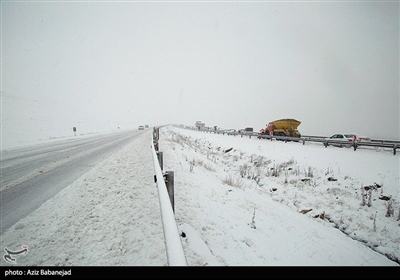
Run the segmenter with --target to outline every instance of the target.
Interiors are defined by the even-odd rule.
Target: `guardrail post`
[[[163,170],[163,152],[159,151],[155,152],[157,153],[157,156],[161,170]]]
[[[172,171],[165,171],[163,175],[164,177],[165,182],[170,200],[173,211],[174,211],[174,172]]]
[[[328,145],[328,141],[326,140],[325,139],[324,143],[325,149]]]
[[[154,126],[153,131],[153,141],[154,147],[156,152],[158,152],[159,148],[158,142],[159,138],[159,128],[155,128]]]
[[[393,151],[393,155],[396,155],[397,144],[394,144]]]

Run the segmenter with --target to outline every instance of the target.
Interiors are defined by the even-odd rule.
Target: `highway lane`
[[[85,137],[77,137],[72,139],[3,151],[1,152],[0,171],[1,178],[0,191],[1,202],[0,209],[0,234],[23,218],[38,208],[46,201],[54,196],[81,176],[87,172],[97,164],[129,143],[142,135],[147,130],[133,130]]]

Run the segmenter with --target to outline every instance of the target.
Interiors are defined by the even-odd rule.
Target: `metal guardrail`
[[[163,173],[161,169],[159,160],[156,151],[156,146],[158,148],[158,132],[156,138],[154,132],[153,135],[151,145],[153,159],[154,163],[155,175],[158,191],[161,211],[161,215],[164,233],[165,242],[167,253],[168,262],[169,266],[187,266],[187,262],[182,245],[175,218],[173,209],[164,179]]]
[[[369,141],[350,142],[346,140],[341,141],[337,140],[330,140],[325,137],[320,137],[304,136],[299,138],[297,137],[285,137],[279,136],[261,135],[257,135],[258,138],[276,139],[277,140],[288,142],[288,141],[301,142],[305,145],[305,142],[316,142],[323,143],[325,147],[332,146],[349,147],[353,147],[355,152],[359,147],[375,147],[388,148],[392,149],[393,155],[396,155],[396,150],[400,148],[400,141],[392,141],[388,142],[388,141],[377,142],[373,140]]]
[[[289,142],[302,142],[304,146],[305,142],[311,142],[322,143],[325,147],[332,146],[353,147],[354,151],[361,147],[374,147],[387,148],[392,150],[393,155],[396,155],[396,151],[400,148],[400,141],[394,140],[384,140],[372,139],[368,141],[350,142],[345,140],[343,141],[325,139],[328,137],[320,136],[312,136],[304,135],[300,138],[296,137],[288,137],[263,134],[259,134],[258,132],[246,133],[236,133],[223,131],[205,130],[198,130],[197,128],[185,127],[190,129],[199,131],[226,135],[230,135],[244,137],[256,137],[260,139],[268,139],[272,141],[274,139],[280,141]]]
[[[338,146],[347,147],[353,147],[354,151],[358,149],[356,148],[363,147],[375,147],[388,148],[392,149],[393,155],[396,155],[396,150],[400,148],[400,141],[392,140],[376,140],[372,139],[369,141],[362,141],[350,142],[345,140],[341,141],[335,140],[331,140],[327,139],[324,137],[302,136],[304,137],[301,137],[304,145],[304,141],[317,142],[323,142],[324,146],[326,147],[330,145],[335,146],[340,145]]]

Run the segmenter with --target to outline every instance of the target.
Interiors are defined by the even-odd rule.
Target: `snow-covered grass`
[[[355,264],[344,255],[337,259],[330,259],[330,254],[323,255],[307,242],[314,239],[324,242],[329,241],[319,237],[321,228],[328,228],[333,237],[339,233],[381,254],[398,263],[400,259],[399,248],[399,155],[395,156],[389,151],[325,147],[321,144],[309,144],[275,141],[245,137],[221,135],[172,127],[162,127],[160,131],[160,149],[164,155],[164,169],[175,171],[175,199],[176,217],[184,231],[192,227],[200,234],[214,255],[213,261],[225,265],[331,265],[351,265]],[[196,265],[206,265],[209,261],[200,257],[189,260]],[[276,219],[289,223],[277,228]],[[296,232],[302,241],[291,236],[292,231]],[[340,243],[332,250],[342,250]],[[278,248],[270,249],[279,244]]]
[[[338,148],[312,144],[288,143],[205,133],[166,125],[160,129],[159,150],[163,152],[163,171],[174,171],[174,192],[175,216],[188,266],[194,266],[399,266],[399,156],[386,151]],[[1,235],[1,246],[17,252],[26,244],[29,249],[27,254],[15,256],[17,266],[167,266],[168,262],[161,219],[151,148],[151,129],[146,133],[100,163],[25,218],[21,220]],[[1,266],[12,266],[2,258]]]

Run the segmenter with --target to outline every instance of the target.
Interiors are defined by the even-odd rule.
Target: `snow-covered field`
[[[185,255],[189,266],[361,266],[399,266],[399,156],[394,156],[390,151],[338,148],[312,144],[289,143],[212,134],[168,126],[160,129],[159,150],[163,152],[163,171],[174,171],[175,215]],[[151,150],[151,128],[143,135],[97,165],[34,212],[14,225],[1,236],[1,246],[17,252],[26,244],[30,250],[25,254],[15,256],[17,266],[164,266],[168,265]],[[1,266],[13,266],[2,258]]]
[[[164,170],[175,171],[175,215],[182,231],[195,232],[204,240],[211,252],[205,260],[201,253],[188,252],[189,263],[196,265],[362,265],[388,264],[382,260],[366,259],[361,263],[352,255],[359,250],[349,246],[363,247],[366,255],[369,248],[399,263],[400,259],[399,212],[399,156],[394,156],[390,151],[329,147],[325,148],[323,144],[284,143],[280,141],[216,134],[178,128],[169,126],[160,129],[160,150],[164,155]],[[187,247],[191,242],[189,238],[184,240]],[[344,243],[343,237],[348,237],[349,242]]]

